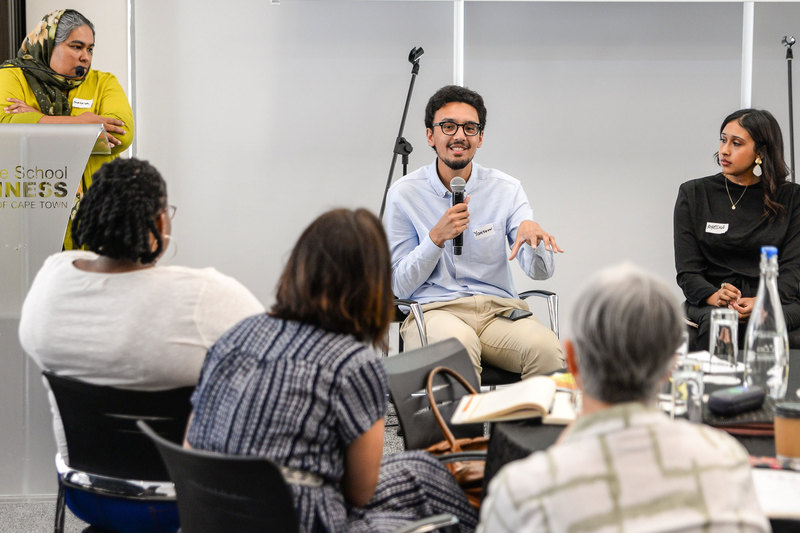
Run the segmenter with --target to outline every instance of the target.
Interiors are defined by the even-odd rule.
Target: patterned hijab
[[[5,62],[5,65],[15,65],[22,68],[26,79],[43,113],[47,115],[59,115],[66,116],[70,114],[70,107],[67,92],[81,84],[85,78],[77,79],[67,78],[57,73],[50,68],[50,60],[55,44],[55,36],[58,23],[61,17],[67,10],[58,10],[45,15],[40,23],[27,35],[18,52],[16,58]]]

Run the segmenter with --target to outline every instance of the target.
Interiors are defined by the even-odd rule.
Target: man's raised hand
[[[515,259],[521,246],[526,242],[534,248],[536,248],[540,242],[544,241],[546,249],[555,253],[564,252],[557,244],[554,236],[548,233],[537,223],[531,220],[525,220],[519,226],[515,242],[512,248],[509,260]]]

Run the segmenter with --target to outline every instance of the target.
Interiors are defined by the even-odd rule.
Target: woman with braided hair
[[[244,318],[264,311],[263,306],[242,284],[212,268],[199,269],[177,266],[158,266],[157,262],[169,244],[173,207],[168,205],[166,185],[158,171],[147,162],[134,159],[117,159],[102,166],[94,176],[94,184],[88,191],[71,226],[77,243],[88,249],[61,252],[48,258],[34,280],[22,308],[19,332],[22,347],[40,368],[93,384],[138,390],[162,390],[196,384],[207,349],[228,329]],[[106,518],[87,514],[98,505],[87,503],[78,507],[70,506],[74,513],[89,524],[112,531],[168,531],[145,524],[130,523],[124,528],[101,521]],[[58,448],[65,462],[69,464],[63,430],[54,397],[49,394]]]
[[[0,68],[0,103],[5,109],[0,114],[0,123],[19,124],[103,124],[112,154],[90,156],[77,191],[75,207],[72,212],[73,218],[79,200],[91,184],[93,174],[104,163],[117,157],[132,144],[134,133],[133,113],[129,102],[116,77],[110,73],[91,69],[95,43],[95,30],[91,22],[79,12],[71,9],[60,9],[47,14],[25,38],[15,58],[6,61]],[[64,243],[66,250],[74,247],[68,225]]]

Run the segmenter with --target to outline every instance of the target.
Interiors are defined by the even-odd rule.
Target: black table
[[[512,422],[493,423],[491,427],[491,435],[488,448],[484,482],[484,492],[491,479],[505,463],[527,457],[530,453],[547,448],[555,442],[564,429],[564,426],[541,425],[541,419],[529,419]],[[775,456],[774,440],[773,436],[748,436],[734,435],[750,454],[756,456]],[[790,350],[790,368],[787,392],[785,397],[785,401],[800,401],[795,392],[800,388],[800,350]],[[708,386],[708,390],[713,390],[715,386]],[[777,522],[773,521],[773,530]]]

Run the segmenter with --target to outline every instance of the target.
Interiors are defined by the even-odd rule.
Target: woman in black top
[[[687,317],[698,324],[698,338],[692,349],[708,349],[710,311],[715,307],[728,307],[738,312],[740,321],[739,335],[741,344],[758,288],[760,247],[764,245],[776,246],[779,251],[779,268],[778,287],[789,332],[800,327],[800,186],[786,180],[788,169],[783,158],[783,140],[779,125],[773,116],[765,110],[742,109],[726,117],[721,126],[719,149],[715,157],[723,170],[718,174],[685,182],[680,187],[674,211],[674,241],[677,281],[686,298]]]

